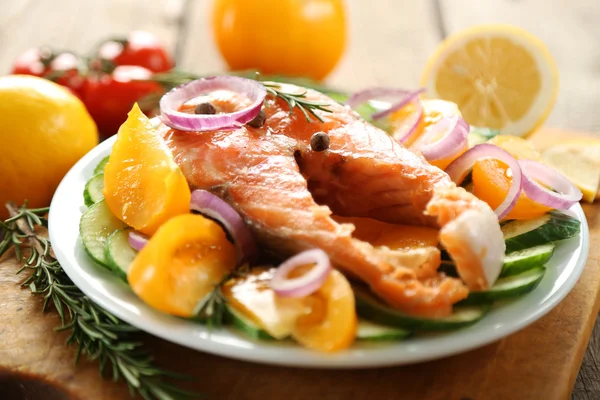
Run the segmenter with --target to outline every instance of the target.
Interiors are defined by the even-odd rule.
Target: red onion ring
[[[375,87],[356,92],[352,95],[346,102],[351,108],[371,100],[383,97],[391,96],[395,97],[399,96],[404,97],[410,93],[410,91],[403,89],[395,89],[383,87]]]
[[[522,170],[523,180],[523,190],[528,197],[536,202],[552,208],[564,210],[569,208],[574,204],[580,201],[582,197],[582,192],[567,178],[559,172],[541,163],[531,160],[519,160],[518,162]],[[557,191],[557,193],[541,186],[538,182],[544,184]]]
[[[423,138],[424,142],[428,144],[423,145],[419,150],[424,157],[429,161],[433,161],[443,159],[453,155],[467,147],[469,127],[463,119],[458,116],[446,117],[442,118],[432,126]],[[439,134],[441,130],[445,131],[444,135],[438,140],[431,143],[428,143],[429,140],[433,140]]]
[[[241,216],[226,202],[217,196],[205,190],[194,190],[191,194],[191,199],[190,208],[204,215],[221,223],[226,230],[231,236],[238,251],[238,263],[246,262],[251,262],[256,258],[257,252],[256,245],[253,237]]]
[[[139,232],[135,231],[130,231],[128,235],[128,242],[130,246],[134,249],[138,251],[141,251],[143,247],[144,248],[147,243],[149,239],[149,237]]]
[[[424,111],[422,104],[419,98],[416,98],[413,102],[416,108],[415,112],[412,115],[412,120],[407,118],[398,129],[397,129],[392,133],[392,137],[399,142],[403,143],[411,137],[418,127],[423,115]]]
[[[474,165],[477,161],[488,158],[494,158],[508,165],[512,172],[512,182],[506,197],[503,201],[494,211],[499,219],[503,219],[515,205],[521,192],[522,186],[522,174],[520,166],[516,159],[506,151],[494,145],[486,143],[482,143],[475,146],[468,150],[450,164],[445,171],[455,183],[459,184],[464,178],[466,174]]]
[[[185,131],[195,131],[200,132],[221,129],[234,129],[250,121],[259,113],[266,95],[266,91],[263,85],[257,81],[233,76],[217,76],[195,80],[175,88],[166,93],[160,100],[161,120],[166,125],[174,129]],[[187,101],[204,93],[223,89],[230,90],[247,96],[253,103],[248,107],[232,113],[223,113],[208,115],[200,115],[181,112],[177,110]]]
[[[408,93],[404,98],[397,102],[391,105],[388,109],[377,112],[372,115],[372,118],[375,120],[385,117],[398,110],[417,99],[421,93],[422,93],[426,90],[422,87],[421,89]]]
[[[311,294],[320,288],[326,279],[332,267],[328,256],[322,249],[311,249],[300,253],[292,257],[283,263],[277,268],[271,281],[271,288],[279,295],[285,297],[303,297]],[[288,278],[289,274],[298,267],[310,264],[316,264],[307,273],[297,278]]]

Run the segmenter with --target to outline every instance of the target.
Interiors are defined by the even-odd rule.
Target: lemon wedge
[[[441,43],[430,57],[422,77],[422,85],[426,87],[429,96],[455,102],[468,123],[472,125],[501,130],[503,134],[518,136],[527,136],[546,119],[554,104],[558,89],[558,69],[549,51],[542,41],[522,29],[508,25],[491,24],[472,27],[450,36]]]
[[[544,162],[562,173],[567,177],[582,191],[584,200],[591,204],[597,196],[600,184],[600,139],[596,138],[582,138],[580,139],[573,139],[550,147],[543,151],[542,156]]]

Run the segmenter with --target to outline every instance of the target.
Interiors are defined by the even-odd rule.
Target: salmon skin
[[[365,121],[350,108],[337,103],[321,93],[290,85],[282,85],[285,91],[306,91],[308,99],[329,104],[330,113],[317,111],[324,121],[308,121],[297,108],[290,114],[288,103],[269,95],[265,101],[266,123],[260,128],[245,126],[234,129],[198,133],[173,130],[163,125],[159,129],[191,187],[209,190],[224,199],[239,212],[253,232],[261,248],[280,257],[286,257],[310,248],[318,247],[324,250],[339,270],[368,284],[373,292],[393,307],[408,314],[441,318],[452,312],[452,305],[466,297],[469,291],[485,289],[494,278],[488,280],[490,265],[499,272],[504,252],[504,241],[495,215],[488,205],[453,183],[447,175],[407,149],[381,130]],[[461,279],[446,276],[437,271],[440,264],[440,251],[436,246],[396,249],[380,246],[375,247],[352,236],[354,225],[333,221],[332,213],[344,217],[367,217],[390,223],[438,227],[440,242],[454,259]],[[330,137],[329,149],[314,151],[310,145],[312,134],[324,132]]]

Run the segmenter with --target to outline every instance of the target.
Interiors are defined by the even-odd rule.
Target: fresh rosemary
[[[311,115],[323,123],[323,118],[314,111],[318,110],[326,112],[331,112],[326,103],[311,101],[306,98],[307,91],[297,93],[285,92],[279,82],[275,82],[260,80],[265,87],[268,93],[285,101],[289,105],[290,115],[293,111],[297,107],[304,115],[309,123],[312,122]],[[175,70],[165,73],[154,74],[150,80],[158,83],[168,90],[195,79],[199,79],[200,76],[180,71]],[[236,75],[258,80],[261,76],[257,73],[244,71],[237,74]],[[157,103],[159,99],[156,95],[153,98],[143,99],[143,104],[147,106],[152,102]],[[284,82],[286,78],[274,76],[272,77],[264,77],[271,79]],[[299,80],[298,84],[305,84],[306,80]],[[293,78],[287,78],[292,83],[296,80]]]
[[[134,333],[137,329],[116,317],[93,302],[71,281],[55,258],[49,240],[37,232],[40,227],[47,227],[46,215],[49,208],[29,209],[24,206],[19,208],[10,201],[6,206],[11,216],[5,222],[0,221],[0,257],[13,248],[18,260],[22,260],[25,264],[17,271],[17,275],[27,270],[29,274],[21,285],[30,287],[31,293],[44,296],[42,311],[46,311],[49,306],[54,306],[61,319],[61,325],[54,329],[58,331],[71,331],[66,344],[77,344],[76,364],[83,353],[89,360],[98,360],[101,375],[110,367],[113,381],[122,379],[126,382],[132,395],[137,393],[147,400],[181,400],[201,397],[199,395],[181,389],[165,381],[165,378],[186,378],[180,375],[159,369],[154,365],[151,355],[143,348],[143,344],[134,340]]]
[[[309,123],[312,122],[309,113],[321,122],[324,122],[321,116],[314,112],[317,110],[328,112],[332,112],[327,108],[330,104],[311,101],[306,99],[307,90],[299,93],[292,93],[283,91],[280,84],[272,82],[263,82],[267,92],[286,101],[290,109],[290,114],[292,113],[294,108],[297,107],[302,112]]]
[[[248,264],[245,264],[240,267],[224,275],[222,279],[217,283],[211,293],[205,297],[198,307],[198,311],[196,315],[205,323],[209,329],[218,328],[222,325],[225,318],[226,308],[226,301],[221,289],[225,283],[231,279],[247,275],[250,269]]]

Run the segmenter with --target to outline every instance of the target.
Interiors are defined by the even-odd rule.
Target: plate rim
[[[434,347],[434,351],[421,351],[411,348],[410,343],[405,341],[387,344],[383,344],[379,347],[353,348],[344,352],[332,354],[324,354],[305,349],[297,345],[292,348],[283,348],[277,345],[265,349],[266,344],[235,334],[238,341],[248,342],[248,346],[232,346],[226,335],[217,341],[213,334],[224,334],[223,331],[208,332],[206,327],[191,321],[185,321],[186,324],[193,324],[197,342],[193,345],[179,335],[174,335],[172,329],[159,329],[154,323],[136,319],[136,313],[128,312],[99,288],[87,284],[85,276],[77,272],[82,266],[72,262],[76,255],[67,253],[66,249],[59,246],[53,246],[56,257],[68,276],[87,296],[122,320],[150,334],[191,349],[230,358],[264,364],[308,368],[331,369],[360,369],[403,365],[443,358],[485,346],[522,329],[544,316],[559,304],[573,288],[579,279],[585,266],[589,250],[589,233],[587,221],[579,203],[571,209],[581,223],[581,232],[578,238],[579,243],[565,263],[573,264],[570,272],[558,290],[551,293],[538,310],[508,327],[494,330],[488,335],[476,335],[478,323],[468,328],[443,334],[437,342],[453,341],[448,339],[456,336],[455,343],[467,330],[470,334],[459,344],[444,348]],[[50,206],[48,231],[51,243],[62,243],[60,231],[65,228],[61,225],[52,221],[60,221],[59,204],[64,195],[72,197],[73,190],[69,186],[89,169],[90,173],[84,180],[90,179],[93,166],[92,162],[106,156],[116,139],[116,135],[101,143],[89,152],[72,167],[58,186]],[[400,359],[391,356],[389,349],[408,346],[407,357]],[[76,208],[78,222],[81,215],[80,211],[83,204],[83,185],[77,190],[80,206]],[[74,247],[71,251],[79,252],[83,251],[77,222],[77,239]],[[88,263],[108,276],[112,275],[88,259]],[[162,314],[166,318],[182,321],[174,317]],[[154,309],[143,312],[157,313]],[[143,307],[149,307],[137,299]],[[573,261],[574,257],[578,252],[578,257]],[[289,358],[284,356],[290,352]]]

